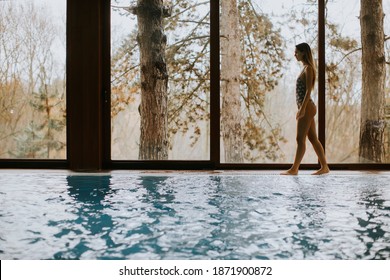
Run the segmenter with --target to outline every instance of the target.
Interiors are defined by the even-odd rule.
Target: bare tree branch
[[[360,48],[357,48],[345,54],[341,59],[336,65],[336,66],[340,65],[342,61],[348,57],[350,55],[354,53],[362,50],[361,46]],[[385,41],[390,40],[390,36],[388,36],[384,38],[384,42],[387,42]],[[386,62],[386,64],[390,64],[390,62]]]
[[[172,6],[163,6],[162,10],[151,10],[149,7],[137,5],[127,6],[121,6],[111,5],[111,7],[118,9],[122,9],[134,15],[136,15],[140,12],[142,11],[146,11],[154,13],[158,13],[163,15],[163,17],[170,17],[172,14]]]
[[[350,55],[354,53],[362,50],[361,46],[360,48],[355,49],[351,51],[344,55],[341,59],[336,65],[336,66],[340,65],[342,61],[348,57]]]

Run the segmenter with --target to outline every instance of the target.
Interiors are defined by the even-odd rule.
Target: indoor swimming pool
[[[78,174],[69,172],[41,171],[0,171],[0,259],[76,259],[193,260],[199,259],[232,260],[267,259],[271,260],[288,259],[300,260],[305,259],[331,260],[336,259],[390,259],[390,173],[368,174],[359,172],[348,174],[335,172],[324,176],[280,176],[276,174],[261,174],[254,172],[197,172],[177,173],[115,172],[104,174]]]

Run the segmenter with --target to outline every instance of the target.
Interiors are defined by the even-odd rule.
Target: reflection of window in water
[[[361,192],[359,204],[365,206],[366,212],[366,217],[357,217],[359,228],[355,230],[358,234],[358,238],[365,246],[366,250],[363,255],[359,256],[360,258],[381,259],[390,259],[390,246],[389,225],[384,223],[383,218],[387,216],[383,214],[383,211],[390,211],[390,206],[385,205],[386,201],[383,197],[382,191],[376,188],[369,188],[371,189],[366,189]],[[372,251],[374,251],[375,255],[372,255]]]
[[[151,204],[156,211],[152,212],[156,214],[159,213],[158,216],[163,215],[165,211],[174,215],[175,212],[174,209],[169,206],[175,202],[175,190],[171,189],[168,185],[164,184],[168,177],[142,177],[141,175],[140,179],[142,186],[146,189],[146,194],[143,198],[143,202]],[[163,212],[159,212],[159,210],[163,210]]]
[[[53,258],[60,259],[79,259],[84,253],[93,255],[93,250],[100,246],[99,241],[103,242],[105,247],[109,249],[115,245],[115,243],[110,235],[114,227],[113,219],[105,210],[110,208],[110,203],[104,203],[107,196],[112,193],[110,186],[110,176],[67,176],[68,192],[74,200],[73,204],[74,208],[73,213],[75,216],[75,220],[66,220],[58,225],[63,230],[55,235],[56,238],[66,238],[69,240],[68,244],[75,244],[74,247],[70,246],[65,250],[56,253]],[[75,243],[74,240],[80,236],[80,240]]]
[[[100,208],[105,197],[110,191],[110,176],[68,176],[67,178],[69,194],[79,202],[83,203],[87,206]]]
[[[323,185],[312,185],[319,182],[302,180],[298,177],[294,177],[293,180],[295,184],[294,196],[291,202],[296,214],[292,223],[296,225],[296,230],[292,233],[291,240],[292,243],[300,247],[304,258],[309,258],[315,256],[317,252],[321,252],[321,247],[324,240],[318,238],[316,234],[318,232],[324,231],[326,216],[326,203],[322,195],[322,191]]]

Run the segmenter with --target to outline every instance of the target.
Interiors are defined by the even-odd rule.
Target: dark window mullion
[[[210,96],[211,94],[210,101],[210,159],[211,163],[215,166],[219,166],[220,162],[220,40],[219,1],[210,1],[210,48]]]
[[[325,135],[325,120],[326,90],[326,75],[325,70],[326,66],[325,51],[325,0],[319,0],[318,3],[318,56],[318,131],[319,139],[326,150]]]

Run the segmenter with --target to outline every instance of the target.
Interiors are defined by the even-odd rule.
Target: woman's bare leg
[[[297,121],[297,138],[296,136],[297,144],[297,148],[293,165],[290,169],[285,172],[281,173],[281,175],[294,175],[298,174],[299,167],[305,153],[306,149],[306,138],[312,122],[316,111],[315,107],[314,106],[314,111],[309,104],[308,104],[305,115]]]
[[[326,159],[323,147],[317,136],[315,124],[315,120],[313,119],[308,132],[308,138],[312,145],[318,157],[321,167],[318,171],[312,174],[314,175],[319,175],[329,173],[329,168]]]

